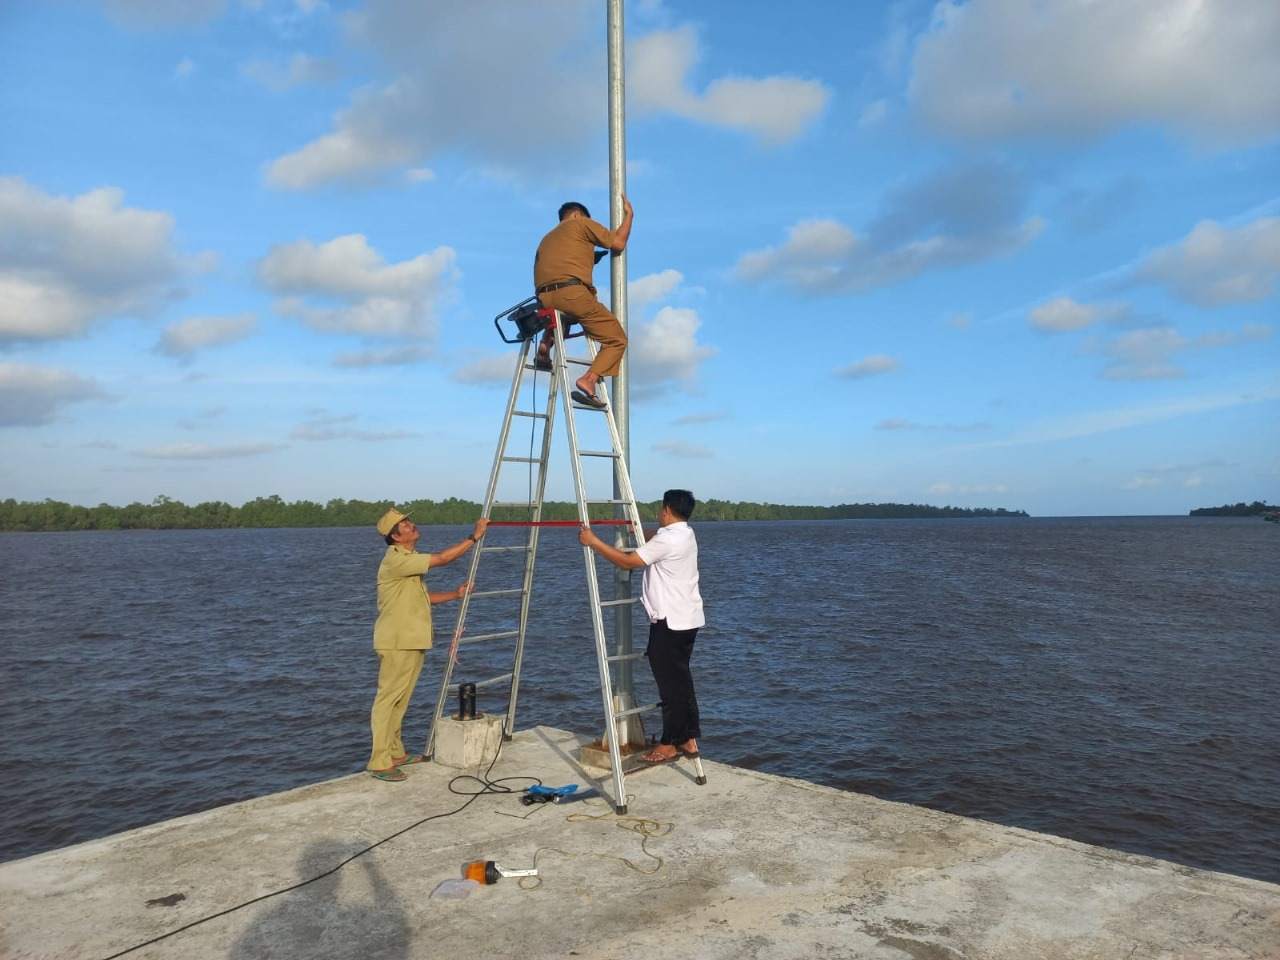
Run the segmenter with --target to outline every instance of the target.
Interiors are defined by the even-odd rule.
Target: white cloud
[[[1184,376],[1185,372],[1171,362],[1172,355],[1187,346],[1188,341],[1171,326],[1162,325],[1127,331],[1106,343],[1102,351],[1112,359],[1103,372],[1105,379],[1130,380],[1171,379]]]
[[[959,424],[954,423],[926,424],[902,418],[888,418],[876,423],[876,429],[890,431],[927,431],[950,432],[970,432],[986,430],[990,428],[990,424],[983,422],[978,422]]]
[[[697,381],[699,364],[716,353],[715,348],[698,343],[696,335],[701,322],[695,309],[668,307],[661,308],[651,322],[634,324],[628,349],[630,353],[630,369],[637,386],[652,389],[668,383],[679,382],[691,385]]]
[[[728,414],[723,411],[710,411],[704,412],[686,414],[679,417],[672,421],[673,425],[697,425],[724,420],[728,418]]]
[[[1103,320],[1114,321],[1128,314],[1127,306],[1119,303],[1104,303],[1084,304],[1066,296],[1060,296],[1037,305],[1029,311],[1028,318],[1032,326],[1038,330],[1048,333],[1068,332],[1083,329]]]
[[[430,182],[436,179],[436,175],[433,170],[425,167],[408,169],[405,173],[405,178],[407,182],[416,183]]]
[[[41,425],[52,422],[64,406],[73,403],[102,398],[106,395],[95,381],[66,370],[0,361],[0,427]]]
[[[225,0],[104,0],[104,9],[110,18],[126,26],[149,28],[176,27],[205,23],[221,15],[225,7]]]
[[[428,337],[434,335],[437,309],[451,295],[457,275],[454,250],[444,246],[399,263],[387,264],[362,234],[350,234],[316,245],[306,240],[274,247],[258,266],[258,278],[267,289],[283,296],[274,307],[281,314],[298,318],[317,330],[385,337]]]
[[[591,0],[561,0],[555,3],[500,2],[431,4],[375,0],[345,17],[350,40],[386,68],[387,82],[359,90],[334,118],[330,129],[296,150],[275,159],[266,170],[267,183],[280,189],[303,190],[334,183],[363,184],[450,151],[464,153],[498,175],[553,172],[562,177],[575,175],[577,168],[566,170],[566,157],[582,166],[588,160],[605,118],[600,95],[604,66],[599,34],[599,6]],[[635,108],[669,112],[700,122],[747,131],[767,142],[788,141],[808,127],[825,106],[830,93],[818,82],[783,76],[752,78],[731,75],[715,79],[699,94],[689,89],[686,78],[697,57],[697,38],[692,28],[641,36],[628,55],[628,95]],[[555,151],[528,146],[554,142]]]
[[[889,110],[888,102],[884,99],[879,99],[870,103],[863,109],[858,122],[859,128],[867,128],[877,126],[887,117]]]
[[[713,456],[712,450],[704,446],[676,440],[654,443],[652,449],[656,452],[683,459],[707,459]]]
[[[432,352],[429,348],[414,344],[407,344],[390,348],[340,353],[333,360],[333,366],[348,368],[361,368],[379,366],[400,366],[420,363],[430,358]]]
[[[283,444],[263,442],[220,445],[214,445],[199,443],[177,443],[141,449],[133,451],[134,455],[146,459],[175,460],[206,460],[247,458],[272,452],[285,448]]]
[[[1280,388],[1267,388],[1259,391],[1201,395],[1186,397],[1155,404],[1099,410],[1041,421],[1008,438],[973,445],[972,449],[1004,447],[1077,439],[1114,431],[1226,409],[1280,399]]]
[[[204,348],[232,343],[248,337],[256,325],[255,315],[248,313],[233,315],[192,317],[166,327],[155,347],[157,352],[173,357],[186,357]]]
[[[454,372],[451,377],[457,382],[475,384],[508,383],[512,380],[515,369],[516,354],[509,352],[501,354],[482,357],[468,363]]]
[[[125,207],[120,189],[100,188],[73,198],[50,196],[18,178],[0,178],[0,344],[10,341],[59,339],[82,335],[93,321],[114,316],[148,314],[178,293],[177,284],[192,264],[182,259],[172,247],[173,219],[168,213]]]
[[[802,293],[817,294],[862,291],[909,279],[927,271],[973,263],[1016,251],[1032,241],[1044,225],[1038,217],[1023,218],[1028,192],[1022,176],[997,164],[981,163],[945,171],[892,191],[880,212],[861,236],[836,221],[823,219],[800,222],[791,228],[784,244],[743,254],[735,268],[739,278],[754,282],[778,280]]]
[[[391,79],[380,87],[365,87],[335,116],[331,130],[270,164],[265,177],[274,188],[301,190],[338,182],[363,183],[450,150],[466,152],[501,170],[562,169],[565,157],[582,155],[604,119],[598,95],[603,68],[598,57],[583,52],[597,49],[594,3],[589,0],[567,0],[549,5],[511,2],[423,4],[377,0],[346,17],[350,39],[386,67]],[[534,149],[530,144],[556,143],[556,150]]]
[[[1192,464],[1170,464],[1141,470],[1121,486],[1126,490],[1139,490],[1167,486],[1178,486],[1193,489],[1203,485],[1205,481],[1205,473],[1236,466],[1220,460],[1210,460]]]
[[[1161,325],[1129,330],[1102,344],[1102,352],[1111,359],[1101,374],[1105,379],[1124,380],[1174,379],[1185,376],[1185,371],[1173,362],[1175,355],[1182,352],[1230,347],[1267,340],[1272,334],[1271,327],[1261,324],[1248,324],[1236,331],[1213,331],[1194,338],[1187,338],[1170,325]]]
[[[241,75],[274,92],[282,92],[302,86],[328,83],[336,79],[338,72],[337,66],[333,61],[297,52],[286,62],[255,60],[244,63],[240,68]]]
[[[928,124],[945,133],[972,139],[1043,136],[1065,139],[1100,134],[1127,124],[1157,123],[1196,137],[1230,141],[1266,140],[1280,132],[1280,8],[1273,0],[1235,0],[1229,4],[1193,0],[1042,0],[1033,4],[1020,0],[943,0],[935,7],[932,25],[917,43],[909,86],[909,101]]]
[[[174,72],[175,79],[185,79],[192,75],[196,69],[196,63],[189,57],[180,61],[176,66]]]
[[[378,431],[367,430],[353,426],[356,415],[318,415],[292,429],[290,436],[294,439],[312,442],[322,442],[338,440],[355,440],[365,442],[379,442],[420,437],[420,433],[402,430]]]
[[[701,95],[690,88],[689,75],[699,57],[697,33],[693,27],[685,26],[673,30],[652,32],[636,41],[628,53],[627,76],[629,97],[638,109],[669,112],[687,119],[749,132],[767,144],[782,143],[800,136],[821,114],[830,98],[829,88],[818,82],[791,76],[755,78],[728,76],[713,80]]]
[[[1157,250],[1139,265],[1134,274],[1134,280],[1162,285],[1180,299],[1199,306],[1211,307],[1227,304],[1260,301],[1274,295],[1280,277],[1280,218],[1261,218],[1237,228],[1225,227],[1215,221],[1202,221],[1179,243]]]
[[[657,273],[643,276],[628,283],[628,299],[630,304],[639,307],[662,300],[668,296],[680,285],[684,278],[678,270],[667,269]]]
[[[838,369],[834,372],[836,376],[845,379],[862,379],[895,371],[899,368],[900,364],[896,358],[881,354],[867,356],[861,360]]]

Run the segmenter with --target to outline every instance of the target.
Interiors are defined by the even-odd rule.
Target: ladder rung
[[[509,673],[504,675],[498,676],[482,681],[474,683],[477,688],[485,687],[508,681],[512,679],[512,674]],[[459,684],[452,684],[455,690],[461,686],[460,682]]]
[[[491,504],[491,508],[517,508],[532,509],[535,504],[531,502],[507,501],[496,501]]]
[[[639,653],[633,653],[629,654],[617,655],[607,657],[608,662],[613,662],[632,661],[642,659],[644,658],[645,654]]]
[[[474,599],[476,598],[517,595],[523,595],[524,591],[522,588],[486,591],[478,591],[470,593],[469,596]]]
[[[481,553],[498,552],[527,552],[529,548],[529,544],[518,546],[505,546],[481,547]]]
[[[584,404],[574,399],[575,408],[579,410],[606,413],[610,413],[610,408],[606,406],[602,407],[592,405]]]
[[[537,463],[541,463],[540,458],[509,456],[502,456],[502,462]]]
[[[600,602],[600,607],[606,607],[633,604],[640,598],[634,597],[629,597],[620,599],[610,600]]]
[[[615,722],[629,716],[641,713],[653,711],[660,707],[660,703],[655,702],[646,706],[638,707],[633,708],[615,713],[614,718]]]
[[[566,359],[565,363],[575,364],[583,366],[590,366],[593,361],[589,359],[583,359],[570,357]]]
[[[548,414],[529,411],[515,410],[512,415],[516,416],[540,419],[547,419]]]
[[[580,450],[578,455],[581,457],[585,457],[618,458],[618,454],[614,452],[604,451],[584,450]]]
[[[589,505],[630,505],[631,501],[624,499],[601,499],[599,500],[586,500],[585,502]]]
[[[459,644],[475,643],[489,640],[502,639],[519,636],[519,630],[512,631],[505,631],[487,634],[483,634],[463,637],[459,639]]]

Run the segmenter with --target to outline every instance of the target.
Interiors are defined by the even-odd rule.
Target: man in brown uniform
[[[586,405],[603,409],[605,402],[596,397],[596,387],[601,376],[616,376],[627,344],[626,334],[613,314],[598,301],[592,279],[596,247],[603,247],[615,253],[622,253],[628,241],[633,219],[633,205],[623,196],[623,217],[616,232],[591,219],[586,206],[576,202],[567,202],[559,208],[559,224],[544,236],[537,249],[534,267],[535,290],[542,306],[558,310],[580,323],[587,335],[599,345],[597,356],[587,372],[576,381],[573,399]],[[535,361],[539,369],[550,370],[550,349],[553,338],[549,330],[542,338]]]
[[[460,599],[471,591],[471,583],[463,583],[456,591],[428,592],[424,578],[429,568],[449,564],[463,555],[485,535],[488,519],[476,520],[472,533],[459,543],[432,554],[415,551],[421,533],[410,517],[391,507],[379,520],[376,527],[388,545],[377,574],[378,615],[374,629],[374,648],[379,657],[378,689],[371,712],[372,750],[367,768],[376,779],[396,782],[407,779],[401,767],[422,761],[422,756],[409,755],[402,742],[401,726],[422,667],[426,650],[432,646],[432,604]]]

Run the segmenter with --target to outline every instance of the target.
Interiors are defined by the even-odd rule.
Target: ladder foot
[[[706,785],[707,779],[705,776],[695,777],[695,783],[700,786]]]
[[[513,739],[513,735],[504,733],[502,738],[504,742],[511,742]]]
[[[628,810],[627,804],[621,804],[615,808],[616,815],[626,815]]]

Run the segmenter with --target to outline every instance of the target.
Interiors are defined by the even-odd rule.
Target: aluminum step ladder
[[[424,755],[432,756],[436,732],[447,702],[459,687],[452,682],[460,645],[514,639],[511,671],[475,683],[476,688],[509,686],[503,738],[509,740],[514,732],[521,669],[528,623],[534,570],[540,531],[545,526],[611,525],[621,527],[631,540],[628,552],[645,543],[641,522],[611,405],[598,409],[573,402],[570,366],[589,366],[597,354],[597,345],[588,339],[589,359],[566,357],[565,339],[583,334],[565,335],[566,318],[559,311],[539,309],[536,316],[542,327],[553,330],[552,372],[544,411],[518,409],[518,400],[525,375],[534,369],[536,335],[522,339],[481,516],[488,519],[495,508],[528,508],[528,521],[491,521],[490,528],[502,526],[528,527],[530,533],[524,546],[482,546],[472,554],[467,581],[474,583],[482,558],[499,552],[525,552],[523,579],[519,588],[475,591],[462,598]],[[604,625],[604,609],[638,603],[638,597],[602,600],[593,550],[583,545],[588,594],[605,719],[606,739],[613,773],[614,809],[626,814],[627,804],[620,740],[625,740],[625,726],[631,717],[659,709],[659,703],[620,709],[614,695],[613,666],[643,658],[643,653],[611,654]],[[563,406],[578,513],[578,521],[542,520],[542,513],[557,397]],[[518,619],[514,629],[469,635],[464,631],[472,603],[513,596],[520,598]],[[537,475],[527,502],[496,500],[501,471],[506,464],[536,465]],[[519,457],[506,454],[512,424],[516,417],[544,421],[540,456]],[[589,499],[583,475],[583,461],[588,458],[612,459],[618,498]],[[575,411],[604,416],[611,444],[610,450],[583,450],[579,445]],[[613,506],[626,515],[622,519],[591,520],[590,506]],[[698,784],[706,782],[700,758],[694,757]]]

